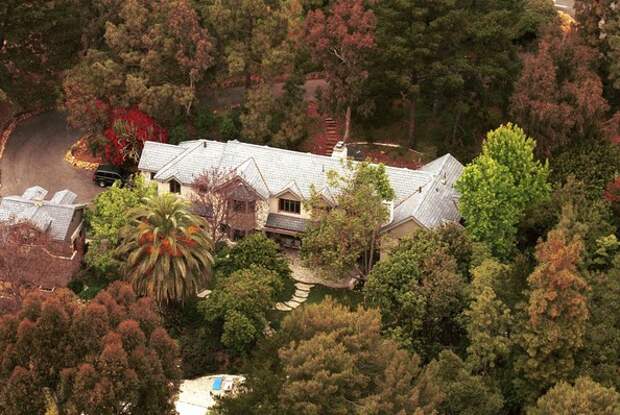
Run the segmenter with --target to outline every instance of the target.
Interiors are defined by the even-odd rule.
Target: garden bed
[[[389,166],[403,168],[416,169],[423,165],[423,158],[422,154],[416,151],[397,144],[383,143],[378,143],[359,142],[347,144],[348,151],[348,155],[357,160],[369,160],[376,163],[382,163]]]
[[[65,156],[65,160],[74,167],[81,169],[90,170],[95,171],[99,165],[103,163],[102,157],[94,156],[88,147],[88,136],[83,136],[74,144],[73,144]]]

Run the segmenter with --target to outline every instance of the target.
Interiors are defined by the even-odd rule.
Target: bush
[[[180,143],[189,139],[186,125],[182,123],[176,126],[170,130],[169,135],[169,143],[176,145]]]
[[[194,125],[197,131],[199,138],[205,138],[211,134],[216,129],[220,122],[217,116],[211,111],[207,109],[199,110],[195,120]]]
[[[219,132],[221,136],[224,140],[231,140],[238,139],[240,135],[241,126],[240,125],[240,111],[235,109],[226,114],[221,117],[220,122]]]
[[[273,241],[261,233],[254,233],[241,240],[239,243],[232,247],[227,247],[220,250],[216,256],[214,263],[214,273],[218,276],[227,276],[237,271],[255,266],[259,266],[274,272],[283,279],[290,278],[291,274],[287,259],[280,251],[278,245]]]

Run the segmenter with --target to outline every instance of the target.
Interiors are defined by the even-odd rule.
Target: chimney
[[[332,151],[331,157],[335,159],[344,160],[347,158],[347,148],[344,142],[342,141],[338,141],[334,147]]]

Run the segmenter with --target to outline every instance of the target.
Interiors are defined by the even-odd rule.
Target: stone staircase
[[[338,132],[338,126],[337,121],[330,117],[325,117],[323,121],[324,125],[325,136],[325,140],[323,144],[322,153],[323,155],[330,156],[335,145],[340,139]]]
[[[295,285],[295,291],[292,297],[289,301],[277,303],[274,308],[279,311],[290,311],[295,309],[305,302],[307,299],[311,289],[314,287],[314,284],[309,284],[298,282]]]

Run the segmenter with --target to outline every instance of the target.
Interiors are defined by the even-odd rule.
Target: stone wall
[[[256,226],[258,230],[262,230],[266,224],[268,216],[270,212],[270,207],[268,202],[261,200],[256,200]]]

